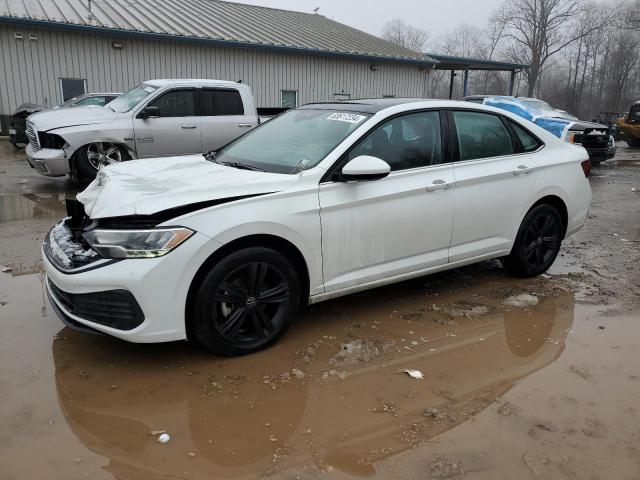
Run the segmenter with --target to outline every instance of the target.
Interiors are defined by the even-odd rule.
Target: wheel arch
[[[564,200],[560,197],[554,194],[550,194],[543,197],[538,200],[532,205],[530,207],[525,214],[532,210],[534,208],[538,206],[543,204],[547,204],[552,206],[557,209],[560,214],[562,219],[564,232],[563,235],[563,238],[567,231],[568,225],[568,209],[566,204]]]
[[[194,338],[193,332],[194,324],[193,308],[197,289],[203,279],[212,266],[227,255],[244,248],[253,247],[263,247],[270,248],[280,253],[292,262],[302,282],[301,299],[301,306],[306,306],[309,297],[310,285],[310,278],[308,265],[301,251],[290,241],[278,236],[269,234],[255,234],[238,238],[225,244],[210,255],[198,269],[189,286],[185,307],[185,327],[187,338],[190,340]]]

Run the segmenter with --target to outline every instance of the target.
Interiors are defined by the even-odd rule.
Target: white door
[[[452,111],[451,116],[457,135],[458,161],[454,162],[455,187],[455,215],[449,261],[453,262],[510,250],[522,216],[534,190],[536,178],[534,152],[542,145],[535,137],[503,116],[481,112],[463,111]]]
[[[202,152],[207,152],[217,150],[231,141],[257,126],[257,117],[251,112],[246,112],[240,92],[236,89],[212,88],[204,88],[201,92],[200,111]]]
[[[451,163],[444,163],[441,134],[440,113],[436,110],[403,115],[381,124],[356,145],[338,165],[364,154],[384,159],[393,169],[388,177],[378,181],[342,182],[335,176],[320,185],[319,192],[321,211],[323,268],[325,288],[328,292],[447,264],[453,218],[453,169]]]
[[[150,101],[146,106],[159,107],[160,118],[140,118],[139,112],[133,120],[137,156],[141,158],[197,153],[201,153],[200,120],[195,114],[195,89],[188,89],[171,90]]]

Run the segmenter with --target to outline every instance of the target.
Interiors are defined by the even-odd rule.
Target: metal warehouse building
[[[317,14],[296,12],[213,0],[0,0],[0,109],[3,131],[7,131],[8,115],[26,100],[51,107],[81,92],[125,91],[144,80],[154,78],[211,78],[241,81],[251,86],[259,107],[289,107],[310,102],[363,97],[401,96],[418,97],[425,96],[429,70],[437,61]]]

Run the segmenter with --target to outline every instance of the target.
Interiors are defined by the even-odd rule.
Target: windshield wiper
[[[202,155],[206,158],[204,159],[206,159],[213,162],[218,163],[216,159],[217,155],[218,155],[218,151],[210,151]]]
[[[237,162],[217,162],[216,160],[216,163],[234,168],[247,170],[264,172],[265,170],[261,168],[241,163]]]

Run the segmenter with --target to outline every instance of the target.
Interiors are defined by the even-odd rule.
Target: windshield
[[[559,116],[566,119],[574,121],[578,121],[579,120],[578,117],[575,116],[566,111],[561,110],[557,110],[558,116]]]
[[[305,110],[291,110],[271,120],[226,146],[214,155],[209,157],[219,163],[233,164],[276,173],[293,173],[314,167],[351,133],[364,123],[371,116],[366,114],[329,110]]]
[[[521,99],[519,100],[525,105],[533,112],[535,116],[540,116],[561,117],[562,115],[550,105],[542,100],[537,100],[529,99],[525,100]]]
[[[142,84],[121,95],[104,106],[114,112],[122,113],[130,111],[133,108],[149,95],[154,92],[157,88],[146,84]]]
[[[66,107],[71,105],[78,101],[78,100],[83,96],[81,95],[72,98],[58,105],[60,107]]]

